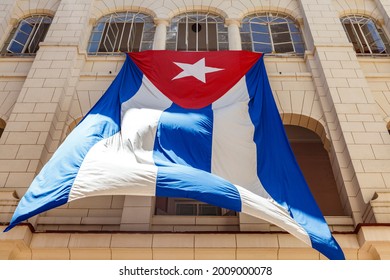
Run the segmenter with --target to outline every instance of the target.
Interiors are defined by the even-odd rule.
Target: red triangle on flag
[[[225,51],[203,52],[159,51],[143,51],[145,52],[129,53],[129,55],[147,78],[165,95],[176,104],[184,108],[200,109],[209,105],[221,97],[241,79],[261,56],[263,54],[244,51]]]

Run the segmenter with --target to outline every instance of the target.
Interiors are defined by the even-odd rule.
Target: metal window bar
[[[206,31],[205,29],[206,35],[206,49],[209,50],[209,29],[208,19],[207,15],[205,19],[206,21]],[[218,35],[217,36],[217,44],[218,46],[218,42],[219,38],[218,40]],[[217,33],[218,34],[218,31]]]
[[[355,51],[361,55],[367,54],[370,55],[388,55],[389,50],[387,46],[389,46],[389,42],[387,37],[381,34],[382,30],[369,18],[363,16],[351,15],[341,19],[344,29],[350,42],[356,41],[358,50],[355,47]],[[363,29],[366,25],[370,25],[375,29],[371,31],[368,27],[366,34]],[[351,30],[353,34],[349,34],[347,26],[349,25]],[[383,52],[379,50],[378,46],[384,46]],[[369,42],[368,38],[370,35],[373,39],[372,43]],[[367,52],[365,49],[365,44],[367,47]],[[376,47],[377,50],[374,50],[373,47]],[[351,38],[352,35],[355,38]],[[376,34],[371,34],[374,32]]]
[[[125,20],[123,24],[122,30],[119,41],[117,49],[118,53],[120,50],[120,48],[122,43],[124,32],[126,28],[127,20]],[[126,14],[126,19],[127,17],[127,12]],[[130,34],[131,32],[131,27],[130,29]],[[129,36],[130,38],[130,35]]]
[[[222,18],[210,14],[196,13],[190,13],[178,16],[173,19],[169,30],[167,35],[175,38],[175,45],[174,49],[177,50],[179,49],[180,38],[184,39],[185,51],[191,49],[190,42],[190,25],[195,24],[197,28],[202,22],[205,26],[205,31],[206,35],[205,42],[207,50],[210,50],[210,34],[209,25],[213,23],[209,22],[212,20],[216,25],[216,36],[215,40],[216,42],[217,50],[219,50],[220,42],[218,37],[221,33],[226,32],[227,34],[227,30],[219,31],[218,24],[223,22]],[[195,43],[194,50],[199,51],[200,46],[199,34],[197,33],[194,38],[195,39]],[[180,24],[185,24],[185,29],[184,34],[179,34]]]
[[[296,48],[294,43],[293,40],[292,36],[291,35],[292,33],[289,22],[286,18],[286,23],[288,28],[288,32],[290,36],[290,39],[294,54],[296,52]]]
[[[369,53],[373,53],[369,43],[368,42],[366,36],[365,37],[364,33],[362,29],[362,25],[360,21],[356,26],[358,29],[359,30],[355,32],[360,34],[358,34],[360,40],[360,37],[362,37],[364,41],[365,45],[366,46],[367,46]],[[365,50],[363,45],[363,53],[365,53]],[[354,26],[355,28],[355,25]]]
[[[150,16],[139,13],[126,12],[124,13],[116,13],[105,16],[99,21],[92,32],[89,42],[89,54],[108,53],[112,54],[127,51],[141,50],[144,38],[144,25],[147,23],[154,23]],[[99,41],[93,41],[97,34],[101,34],[100,39],[96,39]],[[104,22],[104,27],[102,31],[97,28]],[[153,29],[148,31],[150,33],[156,32]],[[148,49],[149,44],[144,48]],[[96,43],[98,47],[96,51]]]
[[[189,48],[188,39],[189,34],[188,31],[189,20],[188,16],[186,16],[185,21],[186,26],[185,41],[186,48],[187,52]]]
[[[297,26],[297,31],[293,32],[290,25],[295,22],[286,15],[281,14],[264,13],[256,14],[244,18],[243,22],[248,24],[248,31],[243,31],[243,28],[240,29],[242,34],[249,32],[251,40],[252,51],[256,51],[256,47],[255,44],[265,45],[269,46],[273,53],[277,53],[275,46],[285,44],[291,44],[293,51],[289,51],[288,53],[293,53],[297,54],[297,45],[303,45],[304,43],[301,38],[299,29]],[[276,32],[272,31],[272,26],[276,24],[286,24],[289,31],[281,32]],[[275,41],[276,35],[280,34],[289,34],[289,41],[279,42]],[[261,34],[264,36],[268,36],[269,42],[258,41],[254,38],[253,34]],[[260,32],[256,32],[253,28],[257,25],[265,25],[268,33]],[[299,34],[299,41],[293,38],[292,34]]]
[[[136,16],[133,16],[131,20],[130,29],[130,33],[128,38],[127,39],[127,51],[131,51],[135,48],[134,47],[136,36],[136,30],[133,30],[138,26],[134,25],[134,21]],[[131,42],[131,46],[130,44]],[[141,41],[142,43],[142,40]]]

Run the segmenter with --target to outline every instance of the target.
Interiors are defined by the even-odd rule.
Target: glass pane
[[[144,28],[145,32],[153,32],[155,31],[155,27],[153,23],[151,22],[147,22],[144,24]]]
[[[94,32],[93,34],[92,32],[91,41],[98,42],[99,42],[102,36],[102,33],[100,32]]]
[[[280,33],[278,34],[272,34],[272,36],[274,44],[278,43],[287,42],[291,42],[291,37],[289,33]]]
[[[167,43],[166,45],[166,49],[169,50],[176,50],[176,43]]]
[[[293,33],[291,34],[293,42],[298,43],[304,42],[303,41],[300,33]]]
[[[276,16],[272,17],[272,23],[286,23],[288,20],[282,17],[281,17]]]
[[[296,24],[292,23],[290,23],[289,26],[291,32],[299,32],[299,28]]]
[[[288,24],[272,24],[271,26],[270,24],[271,31],[272,33],[289,32]]]
[[[142,37],[143,41],[153,41],[154,37],[154,33],[150,32],[144,32],[143,37],[143,39]]]
[[[221,42],[228,42],[228,34],[226,33],[219,33],[218,36],[218,41]]]
[[[15,40],[20,43],[24,45],[27,41],[29,37],[29,34],[24,33],[22,32],[18,32],[15,37],[14,40]]]
[[[27,34],[30,34],[33,28],[33,26],[23,21],[24,22],[21,22],[19,30]]]
[[[253,46],[254,44],[254,49],[253,51],[257,52],[268,53],[272,53],[272,46],[269,44],[264,44],[254,43]]]
[[[240,33],[241,32],[250,32],[250,25],[247,23],[243,23],[241,27]]]
[[[15,41],[11,41],[11,42],[8,48],[8,51],[12,53],[22,53],[23,51],[24,45],[22,45],[19,43]]]
[[[274,46],[276,54],[277,53],[285,53],[294,52],[294,49],[292,43],[287,43],[285,44],[279,44]]]
[[[250,43],[243,43],[242,46],[242,50],[252,51],[252,44]]]
[[[91,42],[89,45],[88,52],[90,53],[94,53],[98,51],[98,42]]]
[[[229,47],[228,43],[219,43],[218,51],[219,50],[228,50],[229,48]]]
[[[295,52],[299,54],[303,54],[305,51],[305,47],[303,43],[296,43],[298,44],[294,44],[295,48]]]
[[[167,33],[166,41],[170,43],[175,43],[176,41],[176,33],[170,32]]]
[[[269,33],[269,30],[267,25],[263,24],[257,24],[253,23],[252,25],[251,23],[251,30],[255,32]]]
[[[241,40],[244,44],[246,42],[250,42],[252,41],[250,33],[241,33]]]
[[[269,35],[269,34],[252,33],[252,36],[253,42],[259,42],[266,43],[270,44],[271,43],[271,39]]]
[[[101,33],[104,29],[105,24],[103,23],[99,23],[94,29],[94,31],[101,31]]]

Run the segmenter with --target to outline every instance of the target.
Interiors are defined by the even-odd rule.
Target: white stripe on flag
[[[264,198],[257,195],[239,186],[235,186],[241,195],[242,208],[241,212],[267,221],[278,226],[283,229],[287,231],[310,246],[312,245],[310,238],[307,233],[289,214],[286,210],[271,199]]]
[[[258,177],[257,172],[256,146],[253,140],[254,128],[249,115],[248,110],[249,95],[246,86],[245,77],[244,77],[223,96],[213,104],[214,117],[212,153],[213,157],[212,162],[212,173],[217,175],[233,183],[241,186],[262,197],[270,197],[262,185]]]
[[[163,110],[171,106],[172,102],[166,97],[144,76],[142,84],[138,91],[133,97],[122,104],[122,115],[121,132],[109,138],[98,142],[87,154],[80,168],[69,195],[69,201],[88,196],[97,195],[137,195],[154,196],[157,173],[157,168],[154,164],[153,157],[153,149],[156,130],[159,119]],[[147,109],[151,107],[154,109]]]
[[[83,162],[77,175],[70,192],[68,201],[70,201],[84,197],[102,195],[129,195],[152,196],[155,194],[155,189],[157,173],[157,167],[153,165],[138,163],[130,150],[121,146],[122,141],[120,133],[118,133],[107,139],[102,140],[90,149]]]

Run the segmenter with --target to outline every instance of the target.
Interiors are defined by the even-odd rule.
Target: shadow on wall
[[[387,124],[387,128],[389,135],[390,133],[390,122],[388,122]]]
[[[321,138],[314,132],[306,128],[295,125],[285,125],[286,132],[292,149],[303,174],[310,188],[310,189],[322,212],[326,216],[341,216],[345,215],[339,194],[328,153]]]
[[[6,125],[6,122],[2,119],[0,117],[0,137],[1,137]]]

